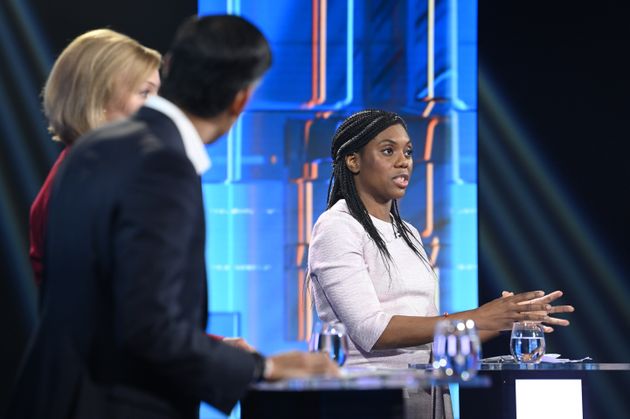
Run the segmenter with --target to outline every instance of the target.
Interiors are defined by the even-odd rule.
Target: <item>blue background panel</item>
[[[415,168],[407,195],[400,203],[402,215],[423,233],[426,252],[434,256],[439,278],[439,303],[443,312],[467,309],[477,305],[476,20],[476,1],[430,1],[369,2],[313,0],[261,2],[235,1],[199,1],[199,13],[238,13],[252,21],[269,37],[274,63],[242,116],[229,133],[207,149],[214,165],[202,178],[207,224],[207,259],[210,301],[210,331],[217,333],[233,328],[265,354],[291,349],[304,349],[313,323],[313,310],[304,291],[310,233],[315,220],[326,209],[326,196],[331,169],[330,144],[337,125],[351,113],[366,108],[382,108],[400,113],[407,122],[414,147]]]

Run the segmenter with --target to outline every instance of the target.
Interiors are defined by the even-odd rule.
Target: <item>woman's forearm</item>
[[[374,350],[391,349],[416,346],[432,342],[435,325],[437,321],[443,319],[443,317],[428,317],[412,316],[394,315],[372,349]]]
[[[445,316],[435,316],[429,317],[394,315],[387,326],[372,349],[374,350],[391,349],[415,346],[431,343],[433,340],[435,326],[437,322],[446,318]],[[475,310],[471,310],[450,314],[447,318],[464,320],[471,319],[475,320]],[[499,335],[499,331],[483,330],[478,331],[481,342],[489,340]]]

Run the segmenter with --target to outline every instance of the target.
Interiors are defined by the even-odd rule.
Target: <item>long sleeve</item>
[[[387,326],[392,316],[384,310],[380,302],[366,263],[363,249],[366,236],[362,226],[348,214],[330,212],[320,218],[314,228],[309,253],[310,271],[318,313],[324,318],[335,315],[345,325],[352,340],[364,351],[370,351]]]

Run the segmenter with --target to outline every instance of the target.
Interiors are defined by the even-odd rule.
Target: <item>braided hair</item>
[[[354,174],[346,166],[345,157],[359,151],[380,133],[391,126],[398,124],[407,130],[406,122],[396,113],[379,110],[369,109],[358,112],[345,119],[337,129],[333,137],[331,152],[333,163],[333,170],[329,184],[327,205],[328,209],[341,199],[345,199],[351,215],[362,225],[377,247],[384,259],[392,262],[392,258],[383,239],[374,225],[366,208],[360,198],[353,178]],[[427,259],[418,249],[422,244],[418,240],[412,241],[413,234],[400,217],[397,201],[393,199],[391,211],[393,221],[402,238],[418,257],[433,271],[433,268]]]

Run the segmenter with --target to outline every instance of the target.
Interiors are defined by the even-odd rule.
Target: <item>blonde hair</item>
[[[105,108],[118,101],[122,102],[150,76],[160,66],[161,56],[157,51],[143,46],[132,38],[108,29],[99,29],[87,32],[74,39],[64,50],[54,64],[43,91],[43,101],[44,111],[49,123],[49,129],[54,139],[70,145],[82,135],[106,122]]]

